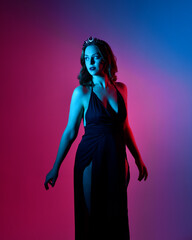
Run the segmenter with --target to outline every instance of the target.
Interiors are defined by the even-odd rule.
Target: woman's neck
[[[93,76],[92,80],[94,84],[95,85],[99,86],[105,89],[106,88],[110,85],[110,81],[107,75],[103,76]]]

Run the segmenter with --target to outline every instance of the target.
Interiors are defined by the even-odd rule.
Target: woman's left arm
[[[141,181],[144,177],[144,180],[146,180],[148,176],[148,172],[146,167],[143,161],[137,146],[134,138],[133,133],[127,120],[124,125],[124,137],[126,145],[134,158],[139,171],[139,175],[138,180]]]
[[[146,167],[143,161],[140,153],[138,148],[132,131],[128,121],[128,110],[127,112],[127,116],[124,123],[124,135],[125,143],[135,160],[135,162],[137,166],[139,171],[139,175],[138,180],[141,181],[142,179],[146,180],[148,176],[148,172]],[[122,88],[124,101],[125,102],[126,108],[127,110],[127,88],[125,84],[123,84],[123,90]]]

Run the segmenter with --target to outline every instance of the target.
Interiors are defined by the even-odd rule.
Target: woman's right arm
[[[52,185],[52,188],[55,184],[56,180],[58,176],[59,169],[71,146],[75,139],[76,139],[83,114],[84,110],[83,103],[83,88],[82,86],[78,86],[78,87],[74,89],[71,100],[68,121],[67,125],[65,129],[61,138],[60,143],[55,162],[51,171],[47,174],[46,179],[44,184],[46,189],[49,189],[48,184],[48,183]]]

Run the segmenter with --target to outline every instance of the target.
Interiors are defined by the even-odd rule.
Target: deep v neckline
[[[110,113],[109,108],[108,110],[108,105],[109,107],[113,112],[113,114],[114,112],[117,116],[119,112],[119,97],[117,88],[115,86],[117,97],[117,112],[113,109],[108,100],[107,101],[107,106],[105,107],[102,101],[93,90],[93,88],[92,86],[92,90],[91,90],[93,94],[94,94],[101,104],[105,110],[109,113]]]

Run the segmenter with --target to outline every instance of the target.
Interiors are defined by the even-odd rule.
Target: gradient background
[[[144,1],[140,0],[120,1],[103,0],[91,1],[44,1],[40,0],[12,1],[1,1],[0,13],[1,31],[0,44],[1,64],[0,87],[1,121],[0,186],[1,190],[0,207],[0,235],[2,240],[38,240],[42,239],[51,240],[74,240],[74,215],[73,170],[75,154],[79,142],[84,131],[82,123],[77,137],[61,167],[59,177],[55,186],[48,191],[44,189],[45,176],[51,168],[55,160],[60,140],[68,119],[69,106],[73,90],[78,84],[77,76],[80,70],[80,57],[83,41],[92,35],[107,41],[113,50],[117,58],[118,70],[118,80],[124,82],[128,88],[128,107],[129,121],[142,157],[148,168],[149,176],[146,182],[138,182],[138,172],[132,156],[127,150],[131,173],[131,178],[128,190],[128,203],[131,240],[192,240],[192,232],[192,98],[192,5],[190,1],[152,0]]]

